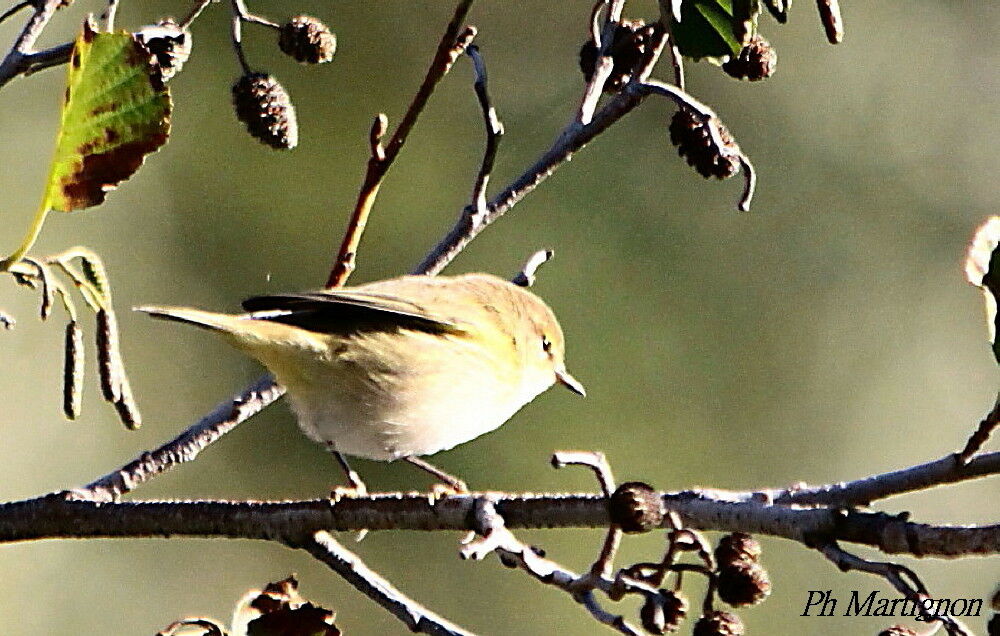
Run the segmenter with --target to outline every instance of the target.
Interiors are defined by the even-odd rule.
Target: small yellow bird
[[[341,454],[386,461],[405,459],[461,490],[465,484],[416,457],[452,448],[499,427],[524,405],[557,382],[584,396],[584,387],[565,369],[563,332],[552,310],[536,295],[512,283],[485,273],[448,277],[407,276],[346,288],[250,298],[242,304],[246,314],[230,315],[179,307],[140,307],[136,309],[160,318],[189,323],[224,334],[230,343],[263,363],[284,387],[303,433],[315,441],[326,444],[339,460],[354,487],[365,489]]]

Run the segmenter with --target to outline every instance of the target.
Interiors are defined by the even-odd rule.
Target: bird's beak
[[[565,369],[556,370],[556,378],[558,382],[580,396],[586,397],[586,391],[583,385]]]

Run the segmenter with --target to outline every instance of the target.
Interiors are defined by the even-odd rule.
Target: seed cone
[[[324,63],[332,60],[336,50],[336,37],[325,24],[316,18],[304,15],[300,15],[291,19],[281,27],[279,37],[279,46],[281,50],[301,63],[310,64]]]
[[[768,41],[756,34],[746,46],[742,48],[739,54],[722,65],[723,70],[729,75],[738,79],[745,79],[751,81],[757,81],[765,79],[773,75],[777,62],[777,53]]]
[[[740,150],[725,125],[715,118],[703,120],[698,116],[682,108],[674,114],[669,128],[671,141],[678,149],[678,153],[700,174],[704,177],[728,178],[736,174],[740,168]],[[712,128],[716,129],[718,138],[723,143],[720,148],[713,139]]]
[[[249,133],[263,143],[275,149],[290,149],[296,147],[298,140],[297,122],[294,107],[287,92],[274,77],[265,73],[248,73],[239,78],[232,88],[233,99],[238,119],[245,124]]]
[[[743,636],[745,633],[745,628],[739,616],[728,612],[720,611],[714,611],[701,617],[696,623],[691,636]]]

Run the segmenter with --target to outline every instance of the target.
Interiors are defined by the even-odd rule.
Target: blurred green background
[[[570,366],[591,392],[585,401],[559,390],[544,394],[499,431],[434,459],[480,489],[593,490],[585,471],[552,471],[547,457],[554,448],[601,449],[621,479],[643,479],[667,490],[703,485],[740,489],[850,479],[926,461],[958,448],[991,404],[998,384],[978,292],[963,281],[964,245],[979,222],[995,212],[1000,8],[996,3],[920,1],[845,4],[846,41],[828,46],[811,3],[797,3],[784,28],[763,17],[763,32],[780,52],[777,74],[763,84],[738,83],[706,63],[688,65],[689,90],[715,107],[760,171],[759,192],[750,215],[733,211],[742,184],[703,181],[680,160],[667,140],[668,104],[653,99],[600,138],[474,243],[449,270],[513,273],[530,252],[546,246],[557,250],[535,289],[554,306],[568,335]],[[83,419],[69,424],[60,415],[62,325],[37,323],[34,296],[4,279],[0,305],[20,319],[15,331],[2,334],[0,499],[12,500],[85,483],[171,437],[259,374],[260,368],[202,332],[159,323],[126,310],[134,304],[163,302],[233,310],[244,296],[313,287],[322,284],[361,180],[370,118],[383,110],[395,124],[422,76],[453,3],[442,1],[325,2],[253,2],[251,9],[280,21],[294,11],[317,15],[337,32],[340,50],[330,66],[302,68],[279,53],[272,33],[250,26],[244,34],[251,62],[276,74],[296,100],[302,141],[292,153],[275,153],[248,137],[231,112],[228,90],[238,71],[229,49],[227,7],[211,6],[194,27],[195,55],[172,84],[176,106],[172,141],[98,210],[52,217],[35,252],[43,255],[81,242],[100,252],[110,269],[122,328],[124,354],[147,424],[138,432],[125,432],[88,377]],[[0,546],[0,634],[19,635],[150,634],[185,615],[225,618],[244,591],[297,571],[305,596],[336,609],[349,634],[406,634],[403,627],[308,556],[267,543],[179,539],[119,541],[50,541]],[[361,249],[355,283],[396,275],[412,267],[448,228],[468,196],[484,137],[466,60],[441,85],[383,189]],[[480,2],[471,16],[490,70],[492,94],[507,130],[493,181],[497,189],[533,161],[569,118],[582,86],[576,59],[591,2]],[[457,559],[458,533],[375,532],[355,548],[368,562],[415,598],[471,630],[488,634],[607,633],[562,594],[491,562],[470,564]],[[323,495],[340,478],[330,457],[298,433],[287,407],[279,403],[214,445],[199,458],[143,487],[141,498],[308,498]],[[18,243],[40,195],[54,137],[64,72],[57,69],[11,83],[0,94],[0,187],[5,217],[0,236],[5,254]],[[843,574],[798,544],[764,540],[775,592],[767,603],[742,613],[751,634],[874,633],[890,621],[871,618],[799,618],[809,589],[890,591],[881,581],[862,574]],[[911,510],[920,522],[997,522],[996,479],[892,500],[886,510]],[[1000,578],[1000,559],[911,561],[937,596],[985,598]],[[600,549],[600,531],[523,532],[568,566],[584,568]],[[356,466],[376,489],[423,488],[425,480],[409,467],[358,461]],[[188,9],[186,2],[124,2],[119,23],[132,28]],[[94,2],[80,2],[57,17],[43,44],[65,41]],[[661,535],[628,538],[621,563],[659,558]],[[628,15],[654,17],[654,1],[629,2]],[[0,27],[0,42],[11,42],[22,19]]]

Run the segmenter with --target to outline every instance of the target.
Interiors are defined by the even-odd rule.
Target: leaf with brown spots
[[[143,162],[146,155],[156,150],[165,143],[169,134],[171,102],[168,90],[150,64],[150,55],[128,32],[98,33],[86,22],[72,52],[56,150],[45,192],[44,207],[69,212],[103,203],[107,192],[132,175]]]

